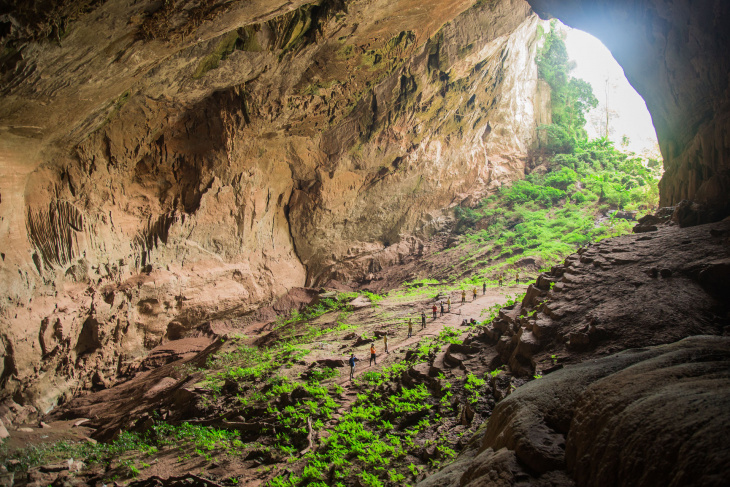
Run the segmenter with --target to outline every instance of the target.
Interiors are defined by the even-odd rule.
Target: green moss
[[[337,52],[337,56],[341,58],[346,60],[351,59],[354,55],[354,46],[350,44],[344,44]]]
[[[206,56],[201,62],[193,75],[193,79],[200,79],[210,70],[218,68],[220,61],[224,59],[236,49],[236,44],[239,39],[238,31],[232,31],[225,35],[221,41],[210,55]]]
[[[360,157],[362,155],[363,147],[363,143],[359,142],[351,148],[349,152],[352,156],[356,157]]]
[[[313,24],[314,5],[305,5],[290,13],[283,17],[282,21],[272,26],[277,33],[280,40],[278,44],[282,50],[282,55],[289,51],[294,49],[300,45],[311,28]]]
[[[238,49],[249,52],[260,52],[264,50],[259,43],[257,38],[257,34],[260,30],[260,25],[256,24],[256,25],[249,26],[239,29],[239,38],[235,47]]]
[[[329,89],[333,86],[339,84],[339,80],[333,80],[326,82],[322,82],[318,81],[314,83],[308,85],[300,91],[300,94],[304,96],[316,96],[320,94],[320,90],[324,90]]]
[[[372,69],[386,69],[391,70],[395,67],[400,65],[404,60],[405,51],[415,42],[415,34],[411,31],[403,31],[398,34],[387,41],[385,45],[381,48],[367,51],[361,56],[360,65]]]

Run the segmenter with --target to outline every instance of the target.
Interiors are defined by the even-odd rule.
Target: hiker
[[[434,304],[432,308],[433,319],[435,320],[437,317],[437,306]]]
[[[373,366],[372,365],[374,362],[377,366],[376,357],[376,353],[374,343],[372,343],[370,349],[370,362],[369,366]]]
[[[466,300],[466,291],[464,290],[462,290],[461,297],[461,301],[462,305],[465,304]]]
[[[354,353],[352,353],[351,356],[348,361],[350,366],[350,379],[351,381],[354,377],[355,365],[356,361],[360,360],[354,356]]]
[[[476,300],[477,296],[477,289],[475,286],[473,289],[473,301]]]
[[[451,299],[449,295],[447,302],[448,306],[448,311],[450,314],[451,310]]]
[[[499,286],[502,287],[503,285],[503,274],[500,274],[499,277]]]
[[[426,316],[425,311],[422,311],[421,316],[422,325],[422,329],[425,329],[426,327]]]
[[[461,326],[468,326],[468,322],[466,318],[464,318],[463,320],[462,318]]]
[[[412,324],[412,318],[409,318],[408,323],[408,333],[407,337],[409,338],[412,337],[412,333],[413,329]]]
[[[469,324],[476,325],[477,323],[477,322],[474,318],[470,318],[469,322],[471,323]]]
[[[519,272],[517,272],[515,276],[515,280],[516,284],[519,284],[520,280],[519,276]]]
[[[444,312],[444,302],[442,301],[440,301],[440,316],[443,316]]]
[[[486,282],[487,281],[483,282],[482,291],[483,289],[483,295],[487,294],[486,293]]]
[[[384,349],[386,354],[389,354],[388,345],[388,340],[387,331],[386,333],[383,337],[384,345]]]

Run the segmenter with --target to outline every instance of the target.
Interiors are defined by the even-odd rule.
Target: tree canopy
[[[587,134],[585,130],[587,112],[598,105],[598,101],[593,92],[591,85],[584,80],[571,77],[570,73],[574,67],[574,63],[569,60],[564,40],[565,35],[556,28],[556,23],[552,22],[550,31],[544,33],[544,42],[537,56],[538,75],[550,85],[552,100],[552,125],[540,127],[544,134],[543,139],[545,148],[555,153],[571,153],[576,145],[577,141],[587,139]]]

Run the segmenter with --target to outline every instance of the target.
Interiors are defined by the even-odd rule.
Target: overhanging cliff
[[[128,3],[109,0],[69,12],[66,2],[55,10],[6,16],[6,55],[3,75],[7,83],[0,106],[3,121],[0,237],[3,242],[2,332],[6,358],[2,374],[5,390],[45,409],[64,391],[91,387],[93,373],[113,378],[180,326],[190,328],[210,319],[241,316],[297,286],[352,281],[419,248],[418,239],[442,228],[446,209],[524,175],[524,159],[543,113],[532,104],[538,89],[535,61],[537,19],[523,0],[493,2],[443,1],[424,9],[419,1],[273,4],[269,2],[214,2]]]

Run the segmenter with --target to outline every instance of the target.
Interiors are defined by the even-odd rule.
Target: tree
[[[586,120],[585,116],[587,112],[598,105],[598,100],[594,95],[590,84],[584,80],[571,77],[566,87],[565,91],[566,113],[568,117],[568,126],[572,128],[575,133],[581,134],[581,138],[585,138],[586,134],[585,130]]]
[[[567,49],[564,42],[565,35],[558,30],[556,22],[552,21],[550,30],[545,36],[544,43],[537,56],[538,75],[548,83],[554,91],[559,91],[567,84],[569,71],[574,67],[568,58]]]
[[[570,71],[574,68],[574,64],[569,60],[564,40],[565,34],[558,30],[556,22],[552,22],[550,31],[545,36],[543,45],[537,55],[538,75],[551,86],[552,114],[553,125],[538,128],[542,133],[543,148],[556,153],[572,153],[577,141],[587,138],[587,133],[585,129],[587,112],[598,105],[598,101],[593,92],[589,82],[569,76]]]

